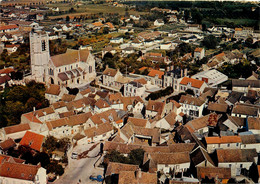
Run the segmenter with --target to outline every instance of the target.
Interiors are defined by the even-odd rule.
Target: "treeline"
[[[160,90],[156,92],[154,92],[148,95],[145,99],[147,100],[152,99],[150,100],[155,100],[168,95],[172,94],[174,90],[173,89],[172,87],[168,87],[162,90]]]

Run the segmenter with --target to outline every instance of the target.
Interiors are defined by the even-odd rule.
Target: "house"
[[[121,37],[117,37],[119,38],[114,38],[110,39],[110,43],[117,44],[123,43],[123,38]]]
[[[146,113],[145,113],[147,118],[152,119],[156,117],[160,117],[160,118],[164,116],[165,114],[164,115],[165,109],[165,102],[156,102],[158,101],[149,100],[147,105],[146,108]]]
[[[127,47],[123,49],[122,50],[122,54],[128,55],[131,54],[135,53],[135,49],[132,47]]]
[[[194,58],[196,58],[200,60],[204,58],[205,56],[205,49],[203,48],[199,48],[197,47],[194,51]]]
[[[144,108],[144,101],[140,98],[142,97],[137,96],[133,96],[131,97],[123,97],[122,99],[124,107],[123,111],[124,110],[130,112],[130,113],[139,114],[139,115],[143,113],[142,112]]]
[[[143,165],[146,165],[146,163],[149,167],[149,172],[152,173],[159,171],[161,171],[166,174],[169,174],[173,169],[175,172],[175,174],[182,173],[186,172],[190,167],[190,157],[189,152],[178,152],[176,153],[146,153],[144,154]]]
[[[113,162],[109,162],[107,168],[105,175],[106,179],[106,181],[108,180],[112,182],[118,182],[118,176],[121,171],[136,171],[140,168],[139,167],[138,165],[126,164]]]
[[[257,163],[257,154],[256,149],[218,149],[216,151],[218,163],[218,167],[229,168],[231,168],[231,175],[232,177],[239,176],[241,173],[241,169],[245,169],[249,170],[249,169],[253,162]]]
[[[202,116],[202,112],[205,106],[206,101],[199,99],[201,98],[197,98],[190,95],[182,95],[179,102],[181,106],[181,112],[182,112],[188,116],[190,116],[192,118],[197,118]]]
[[[146,128],[139,126],[135,126],[130,120],[123,128],[119,130],[118,139],[120,142],[125,143],[137,144],[141,145],[152,146],[158,145],[160,142],[160,133],[159,129],[153,128]]]
[[[158,19],[154,21],[154,26],[163,26],[164,25],[164,21],[162,19]]]
[[[232,116],[245,118],[250,117],[255,117],[255,118],[259,117],[259,113],[260,107],[256,105],[245,104],[237,103],[233,108],[231,115]]]
[[[43,135],[39,134],[29,131],[27,131],[23,137],[19,144],[23,146],[30,147],[32,149],[40,152],[42,148],[42,143],[43,145],[44,139],[45,137]]]
[[[216,86],[227,81],[229,77],[224,74],[220,72],[215,69],[210,69],[212,70],[203,71],[196,74],[191,77],[191,78],[199,80],[206,82],[206,84],[210,87],[218,87]]]
[[[6,84],[8,83],[9,85],[13,83],[11,77],[7,76],[9,75],[3,75],[5,76],[0,76],[0,90],[3,90],[4,89]]]
[[[19,27],[18,26],[14,24],[9,24],[11,25],[1,25],[0,28],[0,33],[11,32],[20,30],[19,29]]]
[[[0,140],[2,140],[3,141],[9,139],[7,138],[12,138],[14,140],[20,139],[25,135],[26,131],[31,129],[29,125],[30,124],[19,124],[17,125],[16,125],[5,127],[0,130]]]
[[[250,90],[260,91],[260,84],[259,80],[246,80],[236,79],[232,79],[232,91],[234,91],[246,93]]]
[[[6,140],[1,142],[0,145],[0,154],[6,154],[7,151],[11,148],[17,147],[16,146],[16,144],[13,139],[9,138]]]
[[[191,133],[202,134],[208,133],[209,126],[210,127],[216,127],[218,120],[218,115],[214,113],[204,116],[198,118],[188,122],[188,123],[183,126],[187,128]]]
[[[244,128],[245,124],[245,119],[243,118],[233,116],[229,116],[228,114],[228,117],[223,123],[228,129],[229,130],[235,133],[239,132],[238,131],[238,130],[242,130]]]
[[[180,92],[184,92],[189,89],[193,91],[196,96],[199,96],[204,90],[206,86],[207,88],[207,84],[203,81],[196,79],[185,77],[180,81],[179,88],[179,90]]]
[[[143,45],[143,41],[141,39],[137,38],[136,38],[131,42],[131,46],[135,48],[141,48]]]
[[[254,134],[259,134],[260,128],[260,119],[258,118],[249,117],[247,120],[247,125],[248,123],[247,127],[248,125],[248,130],[250,131]]]
[[[104,100],[100,98],[99,101],[98,99],[94,106],[94,112],[96,113],[100,113],[108,110],[112,108],[107,101]]]
[[[19,183],[38,184],[46,184],[47,180],[46,169],[45,169],[39,165],[41,164],[36,165],[32,165],[19,162],[18,163],[16,158],[11,157],[8,159],[3,159],[0,165],[0,182],[3,183]]]
[[[260,135],[258,134],[254,134],[252,135],[240,135],[241,141],[242,141],[241,144],[241,149],[253,149],[255,148],[258,154],[260,151]]]
[[[207,167],[211,168],[216,166],[215,165],[212,159],[209,155],[205,148],[201,146],[198,146],[198,147],[191,151],[190,154],[192,164],[197,168],[198,167]]]
[[[131,96],[138,96],[142,98],[143,100],[145,96],[145,91],[146,89],[144,85],[136,81],[131,81],[131,82],[124,84],[124,96],[128,97]]]
[[[141,169],[137,170],[139,171],[120,171],[119,173],[118,180],[118,184],[124,184],[128,183],[137,184],[139,183],[146,184],[156,183],[157,181],[157,174],[155,173],[149,173],[141,171]]]
[[[241,145],[241,141],[242,143],[240,136],[222,136],[220,137],[205,137],[206,144],[208,153],[212,153],[217,149],[240,149]]]
[[[169,86],[173,87],[174,90],[177,91],[179,90],[179,84],[183,77],[187,77],[188,73],[188,70],[186,69],[174,68],[174,66],[169,66],[171,67],[167,67],[167,69],[163,76],[163,87],[166,88],[164,87],[169,87]]]
[[[129,123],[129,122],[133,124],[135,126],[143,127],[144,128],[151,128],[151,124],[148,120],[139,118],[130,117],[127,119],[127,123]]]
[[[108,139],[114,133],[113,126],[109,123],[107,122],[105,123],[100,124],[96,127],[91,127],[84,130],[84,135],[87,137],[83,138],[85,142],[85,139],[87,143],[97,142],[99,141]]]
[[[201,181],[207,178],[211,180],[212,179],[220,183],[224,183],[223,182],[230,179],[231,177],[231,168],[213,167],[197,167],[197,178]]]
[[[103,77],[103,85],[108,86],[114,86],[114,83],[117,77],[120,75],[122,76],[121,72],[117,69],[116,71],[116,69],[108,68],[108,66],[105,67],[107,68],[103,71],[102,75],[103,73],[102,79]]]
[[[244,27],[242,28],[235,28],[235,31],[234,38],[239,39],[243,39],[248,38],[248,37],[253,35],[254,29],[253,27]]]
[[[155,126],[153,127],[159,128],[165,130],[173,130],[175,126],[177,115],[174,111],[172,111],[163,118],[158,121],[155,122]]]
[[[212,113],[213,112],[220,114],[224,114],[227,113],[227,112],[229,108],[228,104],[220,103],[213,103],[209,102],[207,109]]]
[[[147,77],[150,82],[151,80],[151,84],[153,85],[157,85],[158,87],[162,87],[163,85],[163,81],[162,77],[164,74],[164,72],[159,70],[152,69],[148,74],[148,77]]]
[[[130,15],[130,19],[134,20],[135,21],[140,19],[140,16],[138,15]]]
[[[72,137],[78,133],[82,130],[82,125],[86,125],[87,122],[90,117],[92,117],[92,113],[90,112],[86,113],[83,113],[67,117],[61,118],[59,119],[46,122],[49,132],[49,135],[53,136],[59,139],[61,138],[68,137]]]
[[[52,104],[60,100],[61,100],[61,99],[64,94],[68,94],[68,93],[67,89],[58,85],[53,84],[49,84],[51,85],[47,88],[45,95],[45,98],[49,100],[50,104]]]

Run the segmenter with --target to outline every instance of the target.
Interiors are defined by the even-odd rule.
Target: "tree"
[[[217,38],[213,35],[208,35],[210,36],[205,37],[203,41],[202,42],[203,46],[204,46],[209,49],[215,49],[219,42]]]
[[[131,151],[128,156],[129,158],[130,163],[132,164],[141,166],[143,164],[144,150],[140,148],[140,149],[131,150]]]
[[[70,21],[70,17],[68,16],[66,16],[66,22],[69,22]]]
[[[250,47],[250,49],[253,45],[253,38],[252,37],[248,37],[245,41],[244,45],[247,47]]]
[[[193,97],[195,95],[193,90],[189,89],[188,88],[185,92],[188,94],[192,95]]]

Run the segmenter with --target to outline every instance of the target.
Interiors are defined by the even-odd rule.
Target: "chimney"
[[[187,77],[187,68],[185,68],[184,71],[184,76]]]
[[[181,69],[181,79],[183,76],[183,69]]]
[[[106,69],[109,68],[108,64],[107,66],[106,64]]]
[[[142,177],[142,173],[140,168],[138,168],[137,173],[137,177],[140,179]]]

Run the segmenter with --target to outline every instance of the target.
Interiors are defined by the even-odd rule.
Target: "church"
[[[95,60],[93,56],[88,49],[72,50],[74,49],[67,49],[66,53],[53,56],[50,56],[49,45],[49,39],[48,34],[43,31],[39,30],[33,30],[30,34],[30,45],[31,67],[31,74],[30,79],[38,82],[42,82],[47,85],[51,84],[55,84],[59,85],[63,87],[69,87],[73,88],[82,86],[89,83],[94,80],[96,76],[95,65]]]

